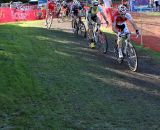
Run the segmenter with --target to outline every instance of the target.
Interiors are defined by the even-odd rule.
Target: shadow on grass
[[[3,25],[1,28],[0,56],[1,74],[3,81],[0,86],[1,93],[0,94],[0,129],[11,128],[46,129],[57,129],[64,130],[69,129],[73,130],[84,129],[99,129],[103,130],[110,129],[124,129],[140,129],[142,130],[159,128],[160,114],[160,108],[158,104],[160,104],[159,95],[160,97],[159,78],[156,68],[153,73],[146,73],[144,69],[144,74],[131,72],[126,69],[126,65],[119,65],[112,57],[112,53],[105,56],[98,54],[96,50],[92,50],[87,48],[84,38],[69,33],[56,30],[49,30],[41,28],[27,27],[23,28],[19,26],[7,25]],[[2,58],[4,55],[13,61],[11,65],[6,66],[9,62]],[[112,35],[107,34],[110,38],[112,43]]]

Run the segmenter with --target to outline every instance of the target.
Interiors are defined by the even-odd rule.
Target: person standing
[[[158,2],[158,9],[160,13],[160,0]]]
[[[155,6],[155,11],[157,12],[159,9],[159,0],[154,0]]]

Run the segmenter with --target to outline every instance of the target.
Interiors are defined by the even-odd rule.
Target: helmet
[[[93,0],[92,2],[92,6],[98,6],[99,4],[100,3],[96,0]]]
[[[126,14],[127,9],[126,6],[122,5],[119,5],[118,8],[118,12],[121,14]]]
[[[79,1],[77,0],[73,0],[73,3],[77,3]]]

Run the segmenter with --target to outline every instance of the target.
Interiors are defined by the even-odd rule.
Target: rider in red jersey
[[[52,0],[48,0],[47,5],[47,7],[49,12],[53,12],[55,8],[55,2]]]
[[[126,6],[122,5],[119,5],[118,7],[118,11],[115,12],[112,17],[112,28],[114,32],[118,34],[117,45],[118,45],[119,58],[121,59],[123,58],[122,49],[122,38],[119,34],[124,34],[122,33],[126,34],[129,33],[128,27],[127,26],[126,21],[129,21],[135,30],[137,35],[139,35],[139,31],[137,26],[133,20],[131,14],[129,13],[127,13],[127,9]],[[128,41],[130,37],[128,35]]]

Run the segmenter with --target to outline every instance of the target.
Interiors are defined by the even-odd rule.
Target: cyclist
[[[79,17],[79,10],[83,10],[82,9],[81,3],[77,0],[73,0],[73,2],[71,6],[71,10],[73,13],[73,17],[75,18]]]
[[[52,13],[53,12],[55,8],[55,4],[54,0],[48,0],[47,6],[48,10],[48,13]]]
[[[129,33],[129,31],[126,23],[127,19],[131,24],[135,30],[137,35],[139,35],[139,31],[137,26],[133,20],[131,14],[126,12],[128,11],[127,10],[126,6],[122,5],[120,5],[119,4],[118,9],[113,15],[112,20],[112,28],[114,32],[118,34],[117,44],[118,46],[118,50],[119,60],[123,59],[122,46],[122,38],[120,34],[125,34]],[[130,38],[128,34],[127,39],[130,40],[129,38]]]
[[[61,5],[63,6],[61,7],[63,11],[64,9],[66,14],[64,15],[68,16],[69,12],[70,11],[69,6],[66,1],[67,0],[63,0],[65,1],[62,1]]]
[[[54,13],[56,4],[55,4],[54,0],[48,0],[47,3],[47,8],[46,15],[45,26],[47,26],[47,20],[50,15],[54,15],[52,14]]]
[[[61,9],[61,5],[60,0],[56,0],[56,12],[57,18],[59,16]]]
[[[87,21],[89,33],[88,31],[89,34],[90,44],[89,46],[92,48],[96,47],[95,46],[93,39],[93,35],[92,37],[93,33],[92,34],[93,31],[93,27],[94,23],[98,23],[99,28],[101,24],[101,22],[99,18],[98,19],[97,13],[100,12],[106,22],[107,26],[109,24],[105,15],[101,6],[100,6],[98,1],[96,0],[94,0],[92,3],[92,4],[87,13]]]

